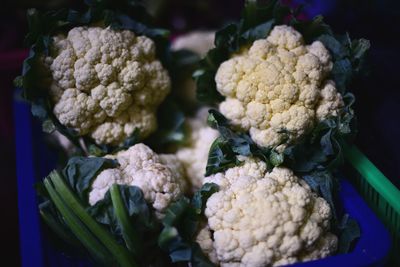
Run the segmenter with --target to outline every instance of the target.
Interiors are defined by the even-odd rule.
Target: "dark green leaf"
[[[173,262],[190,262],[192,266],[214,266],[212,265],[201,265],[204,264],[208,264],[209,261],[199,248],[197,243],[195,243],[194,238],[199,229],[199,223],[203,218],[203,212],[207,199],[218,190],[218,185],[207,183],[196,193],[191,201],[185,197],[183,197],[168,207],[163,222],[164,228],[158,239],[158,243],[161,248],[169,253],[170,257]]]
[[[208,110],[209,114],[207,118],[207,124],[211,127],[215,129],[217,129],[222,126],[227,126],[228,124],[228,120],[219,112],[213,109]]]
[[[320,143],[323,153],[328,156],[334,154],[334,149],[332,143],[332,130],[330,129],[327,133],[323,135],[320,141]]]
[[[359,60],[363,58],[368,50],[370,49],[370,41],[365,39],[357,39],[359,40],[354,40],[351,45],[352,53],[353,58]]]
[[[368,55],[368,51],[370,47],[370,43],[368,40],[364,39],[361,39],[357,40],[353,40],[351,44],[351,55],[352,53],[351,62],[352,60],[353,71],[357,74],[362,75],[369,72],[367,57]]]
[[[339,60],[334,62],[332,72],[333,77],[335,81],[336,87],[340,93],[341,92],[343,95],[346,91],[346,89],[352,79],[353,75],[351,62],[347,58],[345,59]]]
[[[304,179],[314,192],[316,192],[320,195],[327,201],[331,208],[333,215],[334,219],[336,219],[335,196],[335,195],[338,190],[337,183],[333,180],[336,179],[331,173],[326,171],[316,172],[302,176],[303,180]]]
[[[200,60],[200,59],[199,55],[192,51],[188,50],[180,50],[176,51],[171,52],[171,58],[174,62],[173,67],[178,68],[182,71],[189,67],[190,69],[193,66],[197,65]]]
[[[350,218],[348,214],[345,214],[342,218],[342,219],[338,227],[340,232],[339,237],[338,249],[337,253],[340,254],[344,254],[350,252],[355,243],[361,235],[361,231],[357,222],[357,221],[352,218]]]
[[[178,247],[173,251],[170,253],[170,257],[172,261],[172,262],[176,262],[189,261],[192,257],[192,251],[189,245],[187,245],[184,243],[179,243],[180,245],[180,247]]]
[[[318,37],[318,40],[322,42],[326,48],[330,51],[332,55],[335,60],[340,60],[349,56],[349,52],[348,51],[334,36],[325,34]]]
[[[158,121],[159,125],[157,131],[149,137],[146,141],[152,147],[162,147],[167,145],[176,144],[182,144],[186,139],[187,135],[185,127],[185,115],[182,109],[174,102],[172,98],[167,98],[159,108],[157,113]]]
[[[95,236],[79,218],[69,206],[65,202],[61,197],[59,192],[56,191],[52,181],[50,177],[44,179],[44,185],[48,193],[49,199],[54,205],[54,206],[61,215],[65,224],[82,244],[86,248],[94,259],[103,265],[112,265],[114,262],[112,256],[102,244],[97,240]]]
[[[238,28],[237,24],[229,24],[222,29],[216,32],[215,36],[215,40],[214,43],[216,47],[222,47],[226,48],[229,52],[233,52],[237,50],[238,48],[238,36],[237,34]]]
[[[90,189],[91,185],[93,181],[102,170],[109,168],[114,168],[118,165],[116,161],[104,158],[90,157],[91,158],[81,157],[73,157],[68,161],[67,166],[63,169],[63,174],[68,182],[70,187],[75,191],[81,200],[83,200],[83,203],[88,203],[88,193]]]
[[[68,228],[65,222],[60,214],[54,205],[51,201],[48,199],[39,204],[39,211],[42,218],[52,231],[60,238],[65,242],[70,245],[76,248],[80,248],[82,247],[78,240],[72,233]]]
[[[241,162],[237,158],[231,147],[228,142],[221,137],[218,137],[213,143],[210,148],[208,159],[207,163],[205,176],[208,176],[212,174],[224,171],[229,168],[239,165]]]
[[[119,151],[128,149],[130,147],[136,144],[140,141],[140,130],[137,128],[135,128],[134,132],[127,138],[126,138],[122,144],[112,151],[112,155],[113,154]]]
[[[193,238],[197,230],[198,226],[198,215],[195,210],[192,206],[187,198],[181,198],[180,200],[171,205],[168,209],[165,217],[163,220],[163,224],[167,226],[174,226],[178,229],[180,237],[186,242],[190,242]]]
[[[196,95],[198,100],[205,103],[213,104],[220,101],[224,99],[220,93],[216,90],[216,85],[214,77],[217,69],[222,62],[227,59],[229,54],[227,50],[220,48],[214,48],[208,52],[206,56],[200,62],[200,66],[198,70],[193,73],[193,77],[196,82],[197,88]]]
[[[189,199],[184,197],[171,205],[167,210],[163,222],[165,227],[159,238],[159,242],[160,247],[169,252],[172,261],[189,261],[191,257],[190,243],[191,243],[197,230],[198,226],[199,217],[195,210],[191,205]]]
[[[319,37],[319,36],[327,34],[328,35],[333,35],[333,33],[329,26],[323,21],[323,17],[320,15],[318,15],[311,20],[299,21],[295,18],[292,18],[291,22],[289,23],[301,33],[306,43],[310,43]]]
[[[143,246],[142,242],[143,238],[143,231],[140,231],[140,224],[133,224],[133,222],[144,221],[146,226],[151,224],[150,221],[150,212],[142,192],[140,188],[136,187],[122,186],[114,184],[109,191],[111,198],[114,214],[123,238],[127,247],[135,256],[139,257],[143,252]]]
[[[191,247],[192,253],[191,265],[194,267],[215,267],[215,266],[204,254],[198,243],[193,243]]]
[[[219,186],[213,183],[206,183],[197,191],[195,193],[191,201],[191,205],[195,208],[197,214],[201,215],[204,211],[206,202],[210,196],[219,190]]]
[[[272,12],[272,15],[276,21],[282,23],[286,18],[286,17],[290,16],[293,12],[290,7],[282,3],[282,1],[276,1],[276,4],[274,4]]]
[[[275,22],[274,20],[270,20],[255,27],[248,30],[241,34],[241,45],[247,44],[259,39],[266,38],[270,32]]]
[[[87,203],[82,203],[73,191],[68,186],[66,181],[64,181],[65,178],[54,170],[49,176],[49,181],[45,181],[45,185],[52,199],[55,203],[58,209],[63,212],[63,210],[70,210],[72,214],[70,217],[76,217],[79,221],[72,224],[82,224],[82,226],[78,226],[80,230],[79,229],[78,237],[85,236],[81,229],[86,227],[88,232],[92,233],[96,240],[98,239],[103,246],[110,252],[116,262],[122,266],[129,267],[138,266],[131,254],[125,247],[119,244],[112,234],[95,221],[84,206]],[[101,251],[99,246],[98,248],[92,247],[86,247],[88,248],[104,257],[105,257],[105,253]],[[96,244],[94,240],[90,243]],[[50,186],[54,184],[54,189]],[[65,211],[64,214],[69,216]]]
[[[209,110],[208,124],[213,128],[217,129],[221,136],[215,140],[210,149],[206,170],[206,176],[223,171],[234,166],[241,164],[241,163],[237,158],[238,155],[245,156],[253,156],[265,161],[270,166],[277,166],[284,162],[284,156],[272,151],[274,149],[258,147],[250,137],[248,133],[236,132],[232,130],[229,121],[219,112],[213,109]]]
[[[172,226],[176,224],[182,217],[185,212],[190,206],[190,200],[184,197],[178,201],[169,206],[165,214],[165,216],[163,220],[163,224],[167,226]]]
[[[155,258],[145,252],[150,251],[156,254],[160,253],[157,246],[157,241],[161,226],[153,214],[151,207],[148,205],[140,188],[134,186],[120,185],[113,185],[102,200],[98,201],[95,205],[88,208],[88,212],[95,220],[101,224],[121,243],[125,244],[128,249],[133,253],[144,266],[155,261]]]
[[[241,26],[241,34],[251,28],[255,27],[260,24],[275,17],[277,23],[281,23],[283,22],[279,19],[283,17],[290,14],[290,10],[281,5],[279,0],[263,1],[251,0],[245,1],[245,6],[242,14],[242,18],[240,22]],[[274,16],[277,15],[277,17]]]
[[[182,240],[177,229],[171,226],[166,226],[160,234],[158,243],[161,248],[169,252],[171,260],[174,262],[186,261],[190,261],[192,257],[192,251],[189,244]]]

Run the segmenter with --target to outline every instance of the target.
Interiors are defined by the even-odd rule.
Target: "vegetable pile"
[[[171,46],[167,30],[152,27],[152,19],[137,1],[87,1],[87,11],[81,12],[70,9],[43,12],[28,10],[30,30],[26,40],[32,51],[24,63],[22,75],[15,79],[25,99],[31,102],[33,115],[41,119],[45,133],[56,133],[69,159],[36,186],[41,200],[39,210],[43,220],[70,254],[91,258],[94,264],[104,266],[278,266],[319,259],[332,255],[349,252],[360,234],[357,222],[344,213],[337,198],[338,188],[337,172],[343,161],[342,147],[351,142],[355,133],[354,97],[350,91],[353,78],[362,73],[369,44],[366,39],[351,40],[348,34],[336,36],[319,15],[312,20],[298,20],[301,7],[294,10],[278,1],[246,1],[241,20],[227,25],[215,33],[214,46],[210,42],[211,32],[197,32],[178,38]],[[192,97],[195,88],[198,101]],[[193,74],[195,85],[189,78]]]

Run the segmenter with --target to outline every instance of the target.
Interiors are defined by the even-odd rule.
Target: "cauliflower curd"
[[[225,173],[219,173],[206,178],[204,182],[212,182],[220,185],[220,191],[211,195],[206,204],[205,214],[209,223],[198,234],[197,241],[205,252],[213,262],[218,262],[222,266],[237,266],[256,267],[285,265],[297,262],[317,259],[325,257],[335,252],[337,247],[337,237],[329,232],[329,221],[331,217],[331,211],[327,202],[322,198],[317,196],[304,181],[295,176],[293,172],[287,168],[277,167],[268,173],[266,163],[257,159],[245,158],[245,164],[227,170]]]
[[[249,48],[235,55],[220,65],[215,77],[217,89],[226,99],[220,104],[219,109],[222,114],[232,121],[233,125],[242,130],[249,131],[252,138],[258,145],[268,147],[276,147],[280,150],[284,149],[287,144],[294,143],[310,131],[317,122],[332,116],[337,116],[343,106],[342,96],[338,93],[332,80],[326,80],[332,68],[331,58],[328,51],[320,41],[316,41],[309,45],[305,45],[301,34],[289,26],[281,25],[274,27],[269,36],[265,39],[256,40]]]
[[[170,79],[167,72],[155,57],[155,45],[152,40],[144,36],[137,36],[129,30],[117,31],[110,28],[90,27],[77,27],[70,30],[66,36],[58,35],[53,37],[49,56],[44,58],[45,66],[50,73],[51,78],[50,93],[54,106],[53,112],[61,124],[74,129],[79,135],[88,135],[98,144],[118,145],[138,128],[143,139],[156,129],[157,125],[155,112],[158,106],[170,91]]]
[[[136,144],[125,151],[121,151],[114,155],[107,155],[106,158],[114,159],[118,161],[120,167],[103,170],[96,178],[93,183],[89,196],[89,201],[90,205],[96,204],[99,200],[103,199],[106,193],[113,184],[122,184],[139,187],[143,192],[145,200],[152,205],[158,217],[162,217],[165,210],[171,202],[175,201],[182,196],[186,188],[186,182],[183,176],[184,171],[181,164],[174,155],[158,155],[144,144]]]
[[[188,132],[188,143],[183,147],[179,149],[176,153],[177,158],[181,161],[186,171],[187,178],[190,180],[192,186],[195,190],[199,189],[202,185],[207,164],[208,158],[209,150],[213,142],[218,138],[219,134],[218,132],[207,125],[208,108],[204,107],[197,112],[196,117],[187,120]]]

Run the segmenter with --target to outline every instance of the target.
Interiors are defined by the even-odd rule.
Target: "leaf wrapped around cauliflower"
[[[311,20],[298,20],[299,9],[294,10],[284,5],[279,0],[266,1],[246,1],[241,21],[229,24],[215,34],[215,47],[209,51],[194,74],[197,84],[197,97],[201,101],[218,106],[219,112],[230,121],[226,128],[216,127],[224,137],[213,145],[211,173],[239,163],[234,154],[259,157],[268,160],[273,150],[276,163],[288,163],[295,172],[308,173],[324,170],[333,170],[342,160],[342,143],[351,139],[355,133],[355,117],[352,108],[354,97],[348,90],[354,77],[362,72],[369,43],[366,39],[351,40],[348,34],[341,36],[335,36],[329,26],[324,23],[322,17],[318,16]],[[221,130],[227,129],[237,134],[236,138],[227,138]],[[230,150],[234,153],[215,153]]]
[[[49,91],[52,101],[54,115],[62,125],[73,129],[81,136],[88,135],[99,145],[103,144],[118,145],[133,134],[135,130],[139,131],[141,138],[146,137],[157,128],[156,109],[170,91],[170,80],[167,71],[163,67],[160,61],[156,59],[154,42],[150,38],[143,36],[137,36],[130,30],[118,31],[110,28],[90,27],[75,27],[65,35],[58,35],[53,37],[50,47],[50,53],[44,59],[45,68],[50,71],[51,81]]]
[[[114,155],[106,155],[105,158],[117,160],[119,167],[105,169],[101,172],[93,179],[88,197],[88,201],[92,205],[96,204],[99,200],[103,199],[106,193],[113,184],[127,185],[139,187],[143,192],[145,200],[154,208],[157,217],[163,217],[165,211],[169,204],[175,201],[184,195],[187,186],[182,165],[174,155],[159,155],[154,152],[144,144],[136,144],[125,151],[121,151]]]
[[[281,25],[274,27],[267,38],[256,40],[249,48],[234,55],[228,60],[223,62],[218,69],[215,78],[218,92],[227,98],[219,104],[219,111],[242,131],[249,131],[251,138],[259,145],[265,147],[277,147],[281,152],[289,144],[297,142],[313,129],[317,123],[329,117],[338,116],[344,105],[341,94],[337,92],[334,81],[327,79],[333,66],[329,52],[320,41],[316,41],[306,46],[301,34],[290,26]]]
[[[80,13],[74,10],[60,10],[56,12],[39,12],[33,9],[28,12],[31,31],[27,37],[31,50],[30,56],[25,60],[22,77],[17,80],[23,88],[23,96],[33,103],[32,112],[46,122],[46,130],[50,131],[55,128],[84,150],[93,144],[107,153],[118,147],[134,143],[147,137],[157,129],[157,109],[171,90],[171,79],[166,68],[169,63],[165,61],[166,55],[166,31],[149,28],[146,24],[148,20],[143,9],[134,1],[128,2],[122,7],[110,5],[102,1],[96,1],[88,4],[88,12]],[[138,21],[134,20],[127,14],[136,14]],[[78,140],[81,136],[85,144]]]
[[[37,186],[42,201],[39,207],[42,218],[58,237],[74,248],[81,254],[87,252],[100,266],[123,266],[127,267],[142,266],[162,266],[170,264],[168,257],[157,245],[157,240],[161,230],[161,222],[157,216],[162,217],[164,205],[168,205],[183,194],[179,190],[185,187],[184,180],[180,181],[183,171],[179,163],[173,155],[157,155],[146,146],[138,144],[130,151],[124,151],[115,156],[109,155],[115,159],[96,157],[72,157],[62,172],[54,171]]]
[[[329,232],[330,226],[331,211],[327,202],[322,198],[317,196],[304,181],[295,176],[291,170],[283,167],[276,167],[268,173],[265,162],[251,158],[243,158],[244,164],[227,170],[225,173],[220,173],[207,177],[204,182],[211,182],[219,185],[220,190],[208,199],[205,209],[208,225],[200,231],[197,237],[197,241],[213,262],[218,261],[221,266],[276,266],[290,264],[300,261],[319,259],[335,253],[337,246],[337,237]]]

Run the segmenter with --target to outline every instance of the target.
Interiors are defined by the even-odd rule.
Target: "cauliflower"
[[[54,114],[61,124],[73,129],[81,136],[86,135],[92,137],[97,144],[105,144],[118,145],[126,138],[132,135],[135,129],[139,130],[142,138],[147,136],[156,129],[157,125],[155,112],[158,106],[170,91],[170,79],[167,72],[156,58],[154,41],[144,36],[137,36],[129,30],[118,31],[110,28],[90,27],[74,27],[66,35],[58,35],[53,37],[49,56],[44,58],[44,65],[49,72],[51,79],[49,91],[54,106],[53,110]]]
[[[316,41],[309,45],[305,45],[301,34],[289,26],[281,25],[274,27],[269,36],[265,39],[256,40],[249,48],[242,51],[220,65],[215,77],[217,89],[227,99],[220,103],[219,109],[222,114],[232,121],[233,125],[241,130],[249,131],[251,137],[258,145],[266,147],[278,147],[278,150],[283,150],[287,144],[294,143],[310,131],[317,122],[332,116],[337,116],[344,105],[341,94],[337,92],[334,81],[327,79],[332,68],[331,58],[328,51],[320,41]]]
[[[208,226],[200,230],[197,241],[205,252],[214,261],[215,255],[221,266],[248,266],[254,267],[286,265],[300,261],[312,260],[322,258],[334,253],[337,247],[337,237],[329,232],[331,212],[329,205],[325,200],[313,193],[307,184],[295,176],[291,170],[281,167],[275,167],[271,172],[267,172],[266,164],[258,159],[245,158],[243,165],[229,169],[224,173],[219,173],[206,178],[204,182],[214,182],[220,186],[220,191],[211,195],[206,204],[205,214],[208,220]],[[205,237],[212,234],[212,239]],[[213,247],[209,244],[213,239]]]
[[[186,171],[186,174],[194,189],[199,189],[202,185],[207,163],[209,150],[212,144],[219,135],[219,132],[207,126],[206,122],[208,113],[208,108],[204,107],[198,111],[195,118],[189,119],[187,121],[187,125],[189,129],[188,144],[178,150],[176,153],[177,158],[181,161]]]
[[[196,242],[200,245],[203,252],[210,260],[213,264],[219,265],[219,263],[215,248],[214,248],[211,230],[207,224],[200,226],[200,230],[196,236]]]
[[[136,144],[125,151],[121,151],[114,155],[107,155],[106,158],[114,159],[118,161],[119,165],[117,168],[107,169],[103,170],[95,179],[92,185],[89,195],[89,204],[93,205],[103,198],[110,187],[114,184],[122,184],[139,187],[143,191],[144,197],[149,204],[151,204],[159,218],[163,217],[163,213],[170,203],[176,200],[183,195],[186,187],[186,183],[184,179],[182,166],[174,155],[158,155],[144,144]]]

